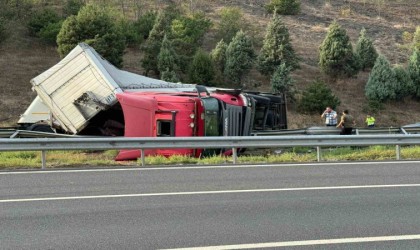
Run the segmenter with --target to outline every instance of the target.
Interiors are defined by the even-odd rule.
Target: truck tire
[[[26,129],[30,131],[47,132],[50,133],[55,133],[55,132],[49,125],[43,124],[33,124],[31,125]]]

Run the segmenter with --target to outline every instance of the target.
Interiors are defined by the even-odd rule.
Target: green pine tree
[[[360,33],[358,41],[356,45],[356,53],[360,58],[360,66],[362,70],[368,69],[373,67],[378,56],[378,54],[375,48],[371,39],[366,36],[366,30],[363,28]]]
[[[226,51],[226,63],[224,72],[227,79],[230,80],[234,87],[241,87],[243,78],[249,71],[252,68],[255,55],[251,39],[241,30],[235,36],[230,43]]]
[[[192,61],[189,67],[188,73],[189,81],[192,83],[197,83],[197,84],[210,86],[212,85],[212,81],[214,78],[215,73],[213,63],[210,56],[205,52],[201,50],[198,50],[194,56]]]
[[[159,74],[158,63],[158,55],[160,51],[163,39],[165,34],[169,33],[169,29],[173,16],[166,11],[161,11],[156,18],[155,24],[149,34],[149,36],[142,48],[144,55],[141,63],[146,75],[148,75],[149,71],[153,71],[157,74]]]
[[[222,38],[217,44],[215,48],[211,51],[210,56],[213,62],[215,72],[215,76],[213,82],[218,83],[215,85],[221,85],[224,81],[224,70],[226,62],[226,51],[228,46],[224,41]]]
[[[351,76],[356,75],[360,67],[360,63],[357,55],[353,51],[352,45],[348,36],[345,29],[342,28],[338,23],[334,21],[330,26],[326,37],[322,43],[319,50],[320,56],[319,64],[321,71],[328,75],[332,77]]]
[[[215,68],[221,72],[224,70],[226,61],[226,51],[228,46],[224,41],[223,39],[219,41],[216,46],[215,49],[212,50],[210,54],[211,58],[213,61]]]
[[[371,72],[368,80],[365,87],[365,94],[368,99],[383,102],[388,100],[392,100],[396,99],[397,81],[394,70],[392,68],[388,60],[383,56],[379,55]]]
[[[271,21],[268,26],[266,32],[263,44],[263,46],[257,59],[257,69],[264,75],[272,75],[275,70],[282,64],[280,63],[285,63],[288,68],[289,66],[292,70],[298,68],[298,58],[291,44],[289,33],[287,28],[281,20],[280,16],[274,14]]]
[[[401,100],[408,96],[413,95],[415,94],[415,90],[413,82],[410,77],[408,73],[402,66],[398,65],[394,69],[396,80],[396,92],[395,90],[396,98],[397,100]]]
[[[158,59],[157,64],[159,72],[168,71],[172,71],[173,73],[176,69],[176,65],[177,57],[175,52],[172,47],[172,43],[169,40],[165,34],[163,39],[160,51],[158,55]]]
[[[418,98],[420,98],[420,49],[415,49],[409,59],[408,66],[408,73],[410,77],[413,82],[415,90],[415,96]]]
[[[293,81],[290,75],[291,68],[287,67],[285,63],[282,63],[277,69],[274,73],[272,78],[271,81],[271,86],[273,93],[280,94],[278,93],[283,93],[288,95],[288,96],[293,98],[293,88],[294,86]]]

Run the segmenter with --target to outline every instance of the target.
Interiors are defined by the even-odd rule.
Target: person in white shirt
[[[325,111],[322,113],[321,118],[324,119],[325,119],[325,125],[328,126],[336,126],[337,124],[337,115],[336,111],[334,111],[331,107],[327,107]]]

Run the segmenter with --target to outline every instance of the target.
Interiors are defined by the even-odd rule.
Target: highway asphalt
[[[210,249],[414,249],[420,249],[420,162],[412,161],[395,162],[362,162],[295,164],[285,164],[265,166],[175,166],[158,168],[96,169],[83,169],[40,171],[0,171],[0,249],[166,249],[206,247]]]

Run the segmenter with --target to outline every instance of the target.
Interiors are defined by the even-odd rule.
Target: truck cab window
[[[172,125],[172,121],[170,120],[157,120],[157,136],[165,137],[166,136],[174,136],[173,126]]]

